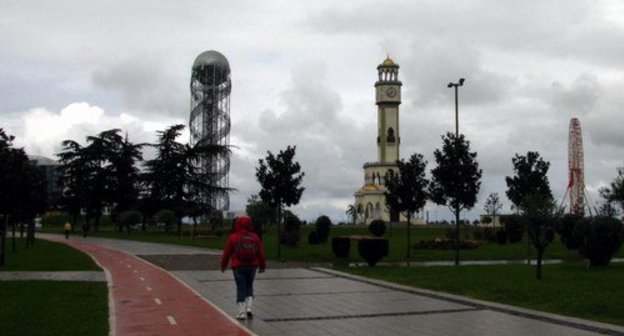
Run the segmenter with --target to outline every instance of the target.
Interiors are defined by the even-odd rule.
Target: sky
[[[388,55],[400,66],[399,79],[403,82],[400,110],[401,158],[420,152],[428,161],[428,178],[435,165],[433,151],[442,147],[441,135],[454,130],[454,93],[446,84],[466,78],[459,92],[459,129],[468,139],[484,174],[477,204],[461,217],[477,219],[489,194],[498,193],[503,201],[505,213],[511,211],[504,177],[513,175],[512,156],[536,150],[551,165],[548,176],[557,202],[562,202],[567,184],[568,127],[571,117],[580,119],[583,134],[586,189],[591,203],[601,202],[598,192],[615,178],[617,167],[624,166],[624,4],[617,1],[459,1],[447,0],[425,1],[250,1],[192,1],[117,0],[69,1],[3,0],[0,4],[0,128],[16,137],[15,144],[30,153],[54,158],[65,138],[84,143],[86,137],[115,127],[123,130],[132,142],[156,142],[156,132],[176,123],[189,124],[191,66],[198,55],[207,50],[219,50],[230,62],[232,83],[230,142],[233,146],[230,175],[231,210],[243,210],[248,198],[260,190],[254,174],[259,159],[295,144],[296,158],[305,172],[301,202],[290,209],[303,219],[312,220],[324,213],[335,222],[348,220],[345,212],[364,180],[362,164],[377,160],[375,94],[376,68]],[[451,219],[449,209],[429,204],[425,208],[430,220]],[[189,135],[186,131],[179,141],[187,143]]]

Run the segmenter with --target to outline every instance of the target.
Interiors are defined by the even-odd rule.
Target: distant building
[[[407,220],[398,213],[390,213],[386,206],[385,197],[386,188],[384,179],[387,173],[398,171],[396,162],[400,157],[399,105],[401,104],[401,89],[402,83],[398,80],[399,65],[388,57],[377,67],[378,73],[378,80],[375,84],[378,127],[378,133],[376,138],[378,151],[377,156],[377,161],[365,163],[363,167],[364,171],[364,185],[354,194],[358,217],[358,223],[369,224],[372,220],[379,219],[395,222]],[[414,218],[413,223],[423,224],[422,219]]]
[[[54,209],[60,202],[62,195],[62,188],[59,183],[59,173],[58,169],[59,165],[56,161],[42,156],[34,155],[28,155],[29,161],[34,165],[38,167],[43,174],[45,180],[47,201],[49,209]]]

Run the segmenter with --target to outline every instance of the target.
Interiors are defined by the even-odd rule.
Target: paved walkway
[[[109,286],[109,303],[111,334],[120,336],[175,335],[185,336],[196,335],[254,335],[246,327],[238,324],[231,318],[162,268],[157,267],[130,253],[138,251],[145,253],[161,250],[170,253],[196,252],[193,249],[153,244],[135,244],[125,241],[115,241],[90,238],[86,239],[78,238],[66,240],[60,236],[50,235],[40,235],[40,237],[65,243],[90,255],[105,271]],[[116,249],[124,246],[128,251]]]
[[[246,328],[261,336],[294,335],[526,335],[580,336],[591,335],[624,335],[622,327],[544,313],[392,284],[349,275],[323,268],[270,269],[258,275],[256,283],[255,318],[241,323],[240,334],[244,334]],[[235,314],[235,290],[231,272],[222,273],[217,270],[180,270],[170,272],[218,308],[202,314],[195,314],[202,300],[186,295],[168,307],[181,306],[182,310],[156,310],[154,290],[163,303],[181,294],[173,294],[175,280],[161,269],[130,255],[117,250],[119,241],[107,242],[89,237],[87,241],[101,244],[112,243],[115,249],[97,248],[91,243],[74,241],[72,245],[96,255],[96,259],[109,260],[109,265],[115,265],[112,276],[118,335],[172,334],[176,327],[161,322],[158,333],[141,332],[131,328],[119,329],[120,317],[130,315],[133,321],[144,319],[166,320],[166,316],[175,316],[178,330],[187,324],[202,327],[200,335],[223,335],[223,332],[210,332],[207,328],[214,324],[227,329],[238,324],[228,317]],[[216,258],[215,251],[192,249],[183,251],[168,245],[141,243],[143,254],[154,256],[170,253],[178,256],[204,254],[206,258]],[[204,318],[209,313],[212,322],[195,323],[192,318]],[[133,242],[123,241],[127,252],[136,251]],[[152,291],[146,292],[146,286],[151,286]],[[107,251],[100,256],[99,250]]]

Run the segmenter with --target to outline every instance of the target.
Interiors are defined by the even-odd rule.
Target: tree
[[[522,207],[523,215],[526,220],[527,232],[530,239],[537,252],[537,258],[536,277],[538,280],[542,278],[542,267],[543,255],[546,248],[554,239],[554,234],[558,215],[556,211],[556,206],[552,197],[545,194],[532,194],[524,198]]]
[[[281,215],[283,206],[290,206],[298,203],[305,188],[300,186],[305,173],[301,171],[301,167],[298,162],[293,161],[296,151],[296,146],[287,146],[287,149],[278,153],[277,156],[268,151],[266,159],[259,159],[259,165],[256,169],[256,176],[261,188],[259,195],[261,199],[275,209],[277,213],[277,220],[278,238],[281,233]],[[278,241],[277,257],[281,258],[281,243],[279,238]]]
[[[502,203],[501,203],[499,198],[498,193],[491,193],[488,197],[485,203],[484,207],[484,211],[487,215],[491,217],[493,222],[496,223],[497,214],[498,214],[502,207]]]
[[[601,196],[606,200],[606,205],[604,205],[603,212],[610,216],[616,214],[616,212],[611,206],[612,203],[615,203],[619,205],[622,211],[624,211],[624,167],[618,167],[617,170],[617,175],[615,179],[611,182],[610,187],[601,188],[600,192]]]
[[[507,195],[518,211],[522,212],[526,222],[527,233],[530,241],[537,251],[537,278],[541,280],[541,275],[542,271],[541,266],[543,254],[545,249],[554,238],[554,233],[558,215],[555,211],[555,206],[547,175],[550,163],[543,160],[538,153],[529,151],[526,156],[516,154],[512,161],[514,168],[514,177],[506,177],[506,181],[508,188]]]
[[[353,225],[355,225],[357,220],[358,214],[357,208],[356,205],[352,204],[350,204],[347,208],[347,209],[345,213],[351,218]]]
[[[261,239],[262,236],[262,232],[269,229],[271,222],[275,219],[276,215],[276,210],[268,204],[259,199],[259,195],[252,195],[247,201],[246,211],[247,215],[251,218],[254,226],[254,231],[258,234]]]
[[[159,139],[158,143],[149,145],[157,150],[155,158],[146,162],[146,168],[143,176],[146,198],[144,202],[144,210],[151,215],[160,209],[170,209],[174,211],[178,222],[178,232],[181,232],[181,219],[187,215],[195,217],[204,214],[209,214],[216,210],[211,207],[209,200],[210,195],[227,192],[232,189],[218,186],[213,184],[212,172],[201,168],[199,163],[203,156],[218,155],[224,155],[229,152],[228,146],[199,143],[192,146],[175,141],[186,126],[179,124],[158,132]]]
[[[534,152],[528,151],[525,157],[517,154],[512,158],[512,162],[514,169],[515,176],[505,178],[508,189],[506,194],[517,210],[521,210],[523,199],[529,195],[541,195],[545,198],[552,197],[552,193],[550,189],[547,174],[550,163],[543,160],[540,156],[538,152]]]
[[[442,137],[443,143],[442,150],[437,149],[434,154],[438,166],[432,170],[432,178],[429,188],[429,193],[432,201],[439,205],[447,205],[454,214],[456,226],[455,239],[455,265],[459,265],[459,260],[460,214],[462,210],[471,210],[477,200],[477,195],[480,189],[482,172],[476,160],[477,152],[470,152],[470,144],[461,133],[457,138],[453,133],[449,133]]]
[[[17,223],[29,223],[29,233],[32,229],[35,216],[45,210],[46,206],[44,177],[37,167],[30,163],[23,149],[13,147],[14,136],[6,134],[0,127],[0,216],[0,266],[4,266],[6,249],[5,241],[7,225],[11,225],[13,233],[13,250],[15,250],[15,227]]]
[[[108,145],[107,159],[109,163],[106,167],[107,173],[109,176],[109,188],[108,201],[113,207],[113,214],[117,214],[137,208],[138,202],[140,179],[139,170],[136,163],[143,160],[141,149],[145,144],[133,144],[128,140],[128,136],[122,137],[117,134],[120,130],[114,130],[115,132],[110,134]]]
[[[63,189],[62,203],[65,207],[67,211],[72,217],[72,227],[76,227],[78,218],[83,207],[84,208],[87,191],[86,187],[88,175],[88,170],[83,158],[84,154],[84,149],[78,142],[71,140],[66,140],[62,142],[63,150],[55,155],[59,158],[59,183]],[[83,229],[83,235],[87,234],[86,225]]]
[[[411,244],[410,239],[411,222],[411,218],[414,213],[418,213],[424,206],[428,197],[426,189],[429,182],[425,177],[425,171],[427,163],[421,154],[416,153],[411,156],[407,162],[403,160],[396,160],[398,171],[396,174],[390,170],[385,179],[385,185],[387,189],[386,198],[387,205],[393,210],[402,213],[407,219],[407,242],[406,261],[409,266]]]

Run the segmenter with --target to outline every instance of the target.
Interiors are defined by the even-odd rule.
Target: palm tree
[[[347,215],[352,219],[353,225],[355,225],[357,220],[358,215],[357,208],[355,204],[350,204],[347,209],[346,212]]]

